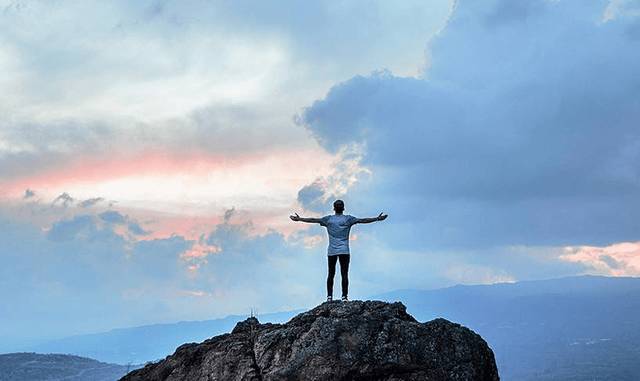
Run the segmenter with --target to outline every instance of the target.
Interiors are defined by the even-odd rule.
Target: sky
[[[0,299],[0,339],[13,343],[152,323],[207,319],[229,315],[307,308],[325,300],[326,234],[321,227],[290,222],[288,215],[320,216],[330,214],[333,199],[345,199],[346,212],[360,217],[390,214],[384,222],[352,228],[351,298],[364,298],[390,290],[504,282],[585,274],[640,277],[640,0],[489,0],[261,2],[251,1],[0,1]]]

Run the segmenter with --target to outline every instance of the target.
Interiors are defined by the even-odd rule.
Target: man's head
[[[334,211],[338,214],[342,214],[344,210],[344,202],[341,200],[336,200],[333,204]]]

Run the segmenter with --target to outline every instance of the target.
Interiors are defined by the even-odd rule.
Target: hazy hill
[[[43,353],[70,353],[97,359],[103,361],[124,364],[130,363],[139,364],[163,358],[174,351],[176,347],[185,342],[199,342],[218,334],[230,331],[238,321],[244,320],[247,316],[229,316],[224,318],[204,321],[188,321],[166,324],[159,324],[128,328],[116,329],[101,333],[73,336],[48,342],[34,347],[32,351]],[[296,314],[296,311],[259,315],[263,321],[278,322],[286,321]]]
[[[126,366],[103,363],[91,359],[70,355],[22,353],[0,354],[0,381],[88,381],[114,381],[125,375],[130,368]]]

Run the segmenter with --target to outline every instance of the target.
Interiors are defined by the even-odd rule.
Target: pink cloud
[[[563,248],[564,254],[559,257],[562,260],[575,263],[580,263],[593,269],[599,274],[615,276],[640,276],[640,241],[638,242],[622,242],[603,247],[591,246],[573,246]]]
[[[220,212],[213,215],[188,215],[172,214],[146,210],[123,209],[140,221],[144,228],[151,231],[151,233],[139,239],[147,239],[166,238],[176,233],[190,240],[198,240],[201,235],[208,235],[219,224],[223,222],[224,218]],[[271,230],[275,230],[287,237],[295,232],[308,229],[309,225],[293,223],[289,218],[291,208],[276,207],[266,210],[236,210],[233,219],[234,224],[251,223],[251,228],[247,233],[251,236],[264,234]]]
[[[210,234],[222,221],[224,208],[236,207],[233,224],[251,223],[250,235],[261,235],[273,229],[286,237],[309,227],[291,222],[288,216],[295,211],[295,196],[298,189],[310,180],[330,170],[333,157],[314,148],[296,148],[289,150],[259,152],[231,157],[209,153],[193,152],[184,154],[147,151],[143,153],[105,158],[100,155],[79,157],[74,162],[52,169],[46,169],[26,174],[18,178],[0,179],[0,196],[7,196],[5,201],[0,197],[0,202],[11,207],[11,213],[46,229],[62,217],[70,218],[78,214],[96,213],[114,208],[134,219],[148,234],[128,238],[136,241],[160,239],[177,235],[193,242],[193,246],[180,255],[190,273],[196,274],[201,263],[206,263],[207,257],[218,252],[219,248],[204,245],[202,239]],[[61,192],[68,192],[74,199],[66,208],[52,206],[51,201]],[[80,201],[98,197],[106,201],[90,210],[80,207]],[[26,188],[39,197],[24,199]],[[305,241],[306,246],[318,244],[318,238]],[[116,227],[118,234],[125,235],[124,227]],[[146,198],[147,193],[154,198]]]
[[[29,173],[19,177],[0,182],[2,189],[2,197],[23,195],[26,189],[56,188],[81,183],[90,183],[131,176],[137,176],[155,174],[171,174],[188,173],[193,176],[204,175],[213,170],[224,168],[231,168],[262,159],[258,154],[235,157],[231,157],[210,153],[185,153],[177,154],[158,151],[154,152],[149,151],[135,155],[120,156],[112,158],[98,157],[79,157],[72,163],[56,168],[46,169],[40,172]]]
[[[181,258],[186,260],[197,259],[203,259],[210,255],[218,253],[221,251],[221,248],[217,246],[204,243],[194,243],[191,248],[186,251],[182,253]]]
[[[197,240],[201,235],[210,233],[213,227],[222,221],[221,216],[196,216],[174,215],[163,213],[156,213],[152,211],[141,211],[131,210],[131,214],[137,216],[143,223],[144,228],[152,232],[148,235],[140,238],[143,239],[159,239],[169,237],[174,234],[182,236],[190,240]]]

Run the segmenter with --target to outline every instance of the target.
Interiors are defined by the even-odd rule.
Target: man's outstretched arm
[[[375,217],[367,218],[359,218],[354,222],[357,223],[370,223],[378,221],[382,221],[386,219],[389,216],[386,214],[380,213],[379,216]]]
[[[300,217],[296,212],[295,214],[290,216],[290,219],[297,222],[297,221],[309,223],[317,223],[321,224],[322,222],[323,221],[319,218],[308,218]]]

